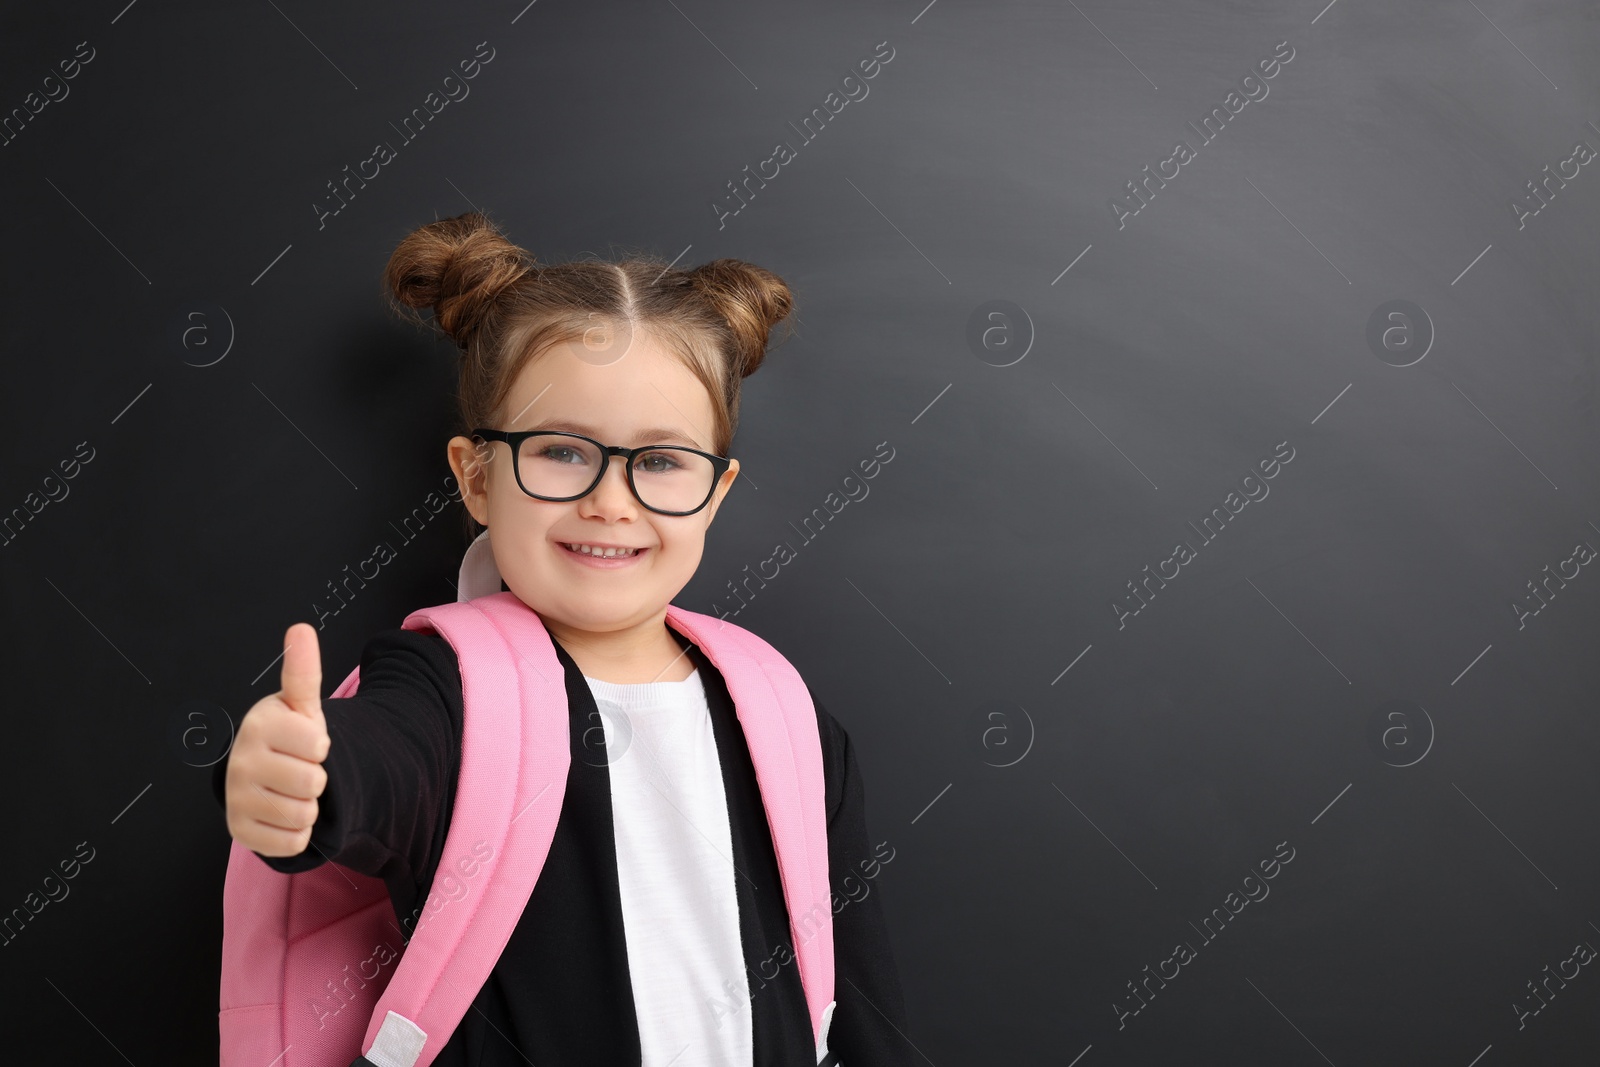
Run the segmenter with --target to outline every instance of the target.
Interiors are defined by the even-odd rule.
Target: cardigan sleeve
[[[921,1059],[910,1040],[902,987],[881,903],[884,890],[880,875],[896,854],[891,841],[873,842],[867,827],[864,785],[847,731],[815,700],[824,755],[827,786],[829,868],[832,893],[836,1005],[828,1035],[828,1045],[841,1067],[908,1067]]]
[[[331,744],[323,765],[328,775],[308,847],[295,857],[260,857],[268,866],[285,873],[300,873],[329,861],[388,883],[398,911],[407,911],[430,879],[442,847],[455,792],[463,718],[459,668],[453,648],[438,634],[396,629],[378,632],[363,648],[359,689],[351,697],[321,700]],[[213,771],[213,794],[225,811],[226,758]]]

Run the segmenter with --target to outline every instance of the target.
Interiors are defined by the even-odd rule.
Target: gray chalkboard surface
[[[208,778],[241,713],[275,686],[282,633],[382,543],[393,559],[324,621],[323,662],[342,678],[371,634],[451,592],[464,544],[459,506],[406,523],[446,481],[454,373],[449,347],[388,314],[377,279],[398,238],[425,221],[480,208],[546,261],[644,251],[684,264],[737,256],[773,269],[793,287],[796,329],[747,383],[736,452],[744,469],[679,605],[727,614],[782,649],[849,732],[866,781],[871,831],[895,856],[863,890],[880,893],[904,979],[915,1063],[1593,1064],[1600,1055],[1600,785],[1597,423],[1600,23],[1592,4],[1515,0],[907,4],[562,3],[169,5],[113,2],[9,11],[0,44],[0,159],[9,253],[0,570],[5,596],[7,862],[0,883],[4,1031],[32,1062],[214,1063],[221,885],[229,842]]]

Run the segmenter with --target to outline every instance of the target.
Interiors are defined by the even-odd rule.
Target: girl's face
[[[449,443],[449,458],[470,513],[489,529],[495,562],[510,591],[547,621],[585,632],[607,632],[660,623],[666,607],[693,575],[701,559],[705,532],[738,472],[737,459],[718,481],[709,504],[698,513],[671,517],[645,509],[628,487],[622,457],[612,458],[598,486],[584,498],[565,502],[544,501],[525,494],[517,484],[508,443],[490,442],[479,452],[468,437],[456,436]],[[503,407],[498,430],[550,429],[581,433],[608,445],[680,444],[712,452],[713,401],[695,375],[645,331],[636,330],[622,357],[600,359],[577,342],[548,349],[524,365]],[[630,561],[597,566],[563,546],[568,543],[614,545],[641,550]]]

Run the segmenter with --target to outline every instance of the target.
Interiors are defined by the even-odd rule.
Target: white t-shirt
[[[698,670],[683,681],[613,684],[585,676],[599,709],[605,733],[619,881],[629,967],[643,1054],[642,1067],[749,1067],[753,1059],[749,990],[743,957],[729,821],[721,771],[704,685]]]

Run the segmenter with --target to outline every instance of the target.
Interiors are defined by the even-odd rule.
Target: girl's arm
[[[321,701],[331,743],[323,766],[328,775],[308,847],[297,856],[260,858],[271,867],[286,873],[304,872],[330,860],[360,873],[386,880],[401,900],[416,895],[430,856],[439,856],[454,796],[462,723],[461,683],[455,652],[436,634],[396,629],[379,632],[363,648],[359,688],[355,696]],[[214,769],[213,790],[219,804],[224,804],[225,758]]]
[[[898,970],[881,907],[882,870],[894,857],[893,842],[870,840],[866,823],[864,786],[847,732],[820,704],[816,704],[829,788],[828,849],[832,893],[836,1005],[827,1040],[842,1067],[897,1067],[921,1061],[908,1036],[907,1016]]]

